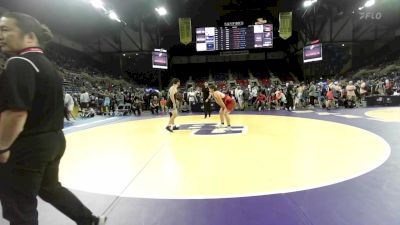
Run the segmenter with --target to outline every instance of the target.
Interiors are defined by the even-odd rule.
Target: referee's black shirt
[[[209,89],[205,87],[202,88],[203,96],[203,101],[204,101],[209,97],[210,93],[209,94]]]
[[[64,105],[62,86],[62,79],[53,65],[44,55],[41,49],[34,48],[24,50],[21,54],[14,57],[9,58],[5,65],[4,71],[0,76],[0,112],[7,110],[21,110],[29,112],[24,129],[18,138],[50,132],[59,131],[63,129]]]

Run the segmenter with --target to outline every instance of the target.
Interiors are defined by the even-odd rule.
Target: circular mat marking
[[[370,111],[365,113],[366,116],[380,120],[388,122],[400,122],[400,108],[398,107],[394,108],[390,108],[375,110]]]
[[[161,198],[171,199],[217,198],[261,195],[305,190],[329,185],[348,180],[366,173],[380,166],[390,156],[390,147],[382,138],[368,131],[343,124],[318,120],[290,117],[246,115],[232,115],[232,121],[243,133],[232,135],[224,129],[211,128],[218,121],[216,116],[206,120],[199,116],[178,117],[177,122],[185,129],[171,133],[164,129],[168,118],[161,118],[120,123],[84,130],[67,135],[67,150],[61,164],[60,177],[64,185],[73,189],[90,192],[128,197]],[[196,134],[196,129],[203,130],[205,125],[214,134]]]

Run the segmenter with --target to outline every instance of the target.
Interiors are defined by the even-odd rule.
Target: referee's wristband
[[[9,147],[8,149],[0,150],[0,154],[3,154],[11,150],[10,149]]]

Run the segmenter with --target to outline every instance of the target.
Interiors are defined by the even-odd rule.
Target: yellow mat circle
[[[67,135],[67,149],[61,165],[60,176],[64,185],[73,189],[90,192],[128,197],[159,198],[173,199],[216,198],[263,195],[304,190],[325,186],[348,180],[366,173],[380,166],[390,156],[390,147],[382,138],[368,131],[343,124],[318,120],[291,117],[248,115],[232,115],[233,124],[239,126],[233,130],[241,131],[235,135],[223,129],[218,129],[212,124],[218,122],[216,116],[209,121],[197,116],[178,117],[177,122],[185,129],[170,134],[164,128],[168,118],[161,118],[127,122],[109,125],[81,131]]]
[[[366,116],[380,120],[388,122],[400,122],[400,108],[398,107],[394,108],[388,108],[376,110],[373,110],[365,113]]]

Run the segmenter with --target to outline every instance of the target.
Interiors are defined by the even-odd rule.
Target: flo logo
[[[378,20],[382,19],[382,13],[380,12],[360,12],[360,20]]]
[[[179,130],[193,130],[192,134],[197,135],[221,135],[238,134],[242,134],[246,132],[247,131],[247,127],[243,126],[232,126],[230,131],[226,128],[218,128],[216,123],[207,123],[205,124],[186,124],[180,125]]]

